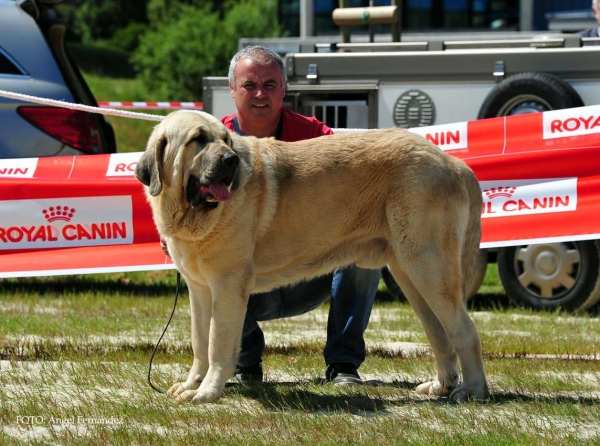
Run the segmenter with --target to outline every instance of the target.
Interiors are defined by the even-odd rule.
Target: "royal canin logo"
[[[502,196],[510,198],[517,188],[513,186],[506,187],[502,186],[500,186],[496,188],[487,189],[483,191],[486,196],[491,199],[500,196]]]
[[[544,112],[543,121],[543,129],[544,139],[550,139],[600,133],[600,115],[597,114],[597,107],[593,107],[595,113],[585,113],[585,111],[591,107],[587,107],[573,111],[567,111],[561,110],[548,112]]]
[[[408,129],[411,132],[421,135],[444,151],[448,151],[468,148],[468,122],[462,122],[460,123],[448,124],[424,127],[419,127]]]
[[[577,178],[572,178],[562,179],[518,180],[511,180],[512,184],[499,184],[499,182],[480,182],[483,197],[482,218],[501,217],[543,213],[574,211],[577,207]]]
[[[52,206],[47,209],[44,209],[42,212],[45,218],[49,222],[53,222],[57,220],[62,220],[70,223],[72,217],[75,213],[75,209],[67,206],[58,205],[57,207]]]
[[[28,159],[8,159],[0,160],[0,178],[33,178],[38,162],[38,158],[30,158]]]
[[[121,176],[133,176],[135,173],[135,168],[143,152],[133,152],[127,153],[111,154],[109,164],[106,175],[108,177]]]
[[[14,206],[14,202],[0,202],[0,212],[8,217],[0,226],[0,250],[15,249],[28,249],[125,244],[130,244],[133,240],[133,230],[131,212],[131,197],[126,196],[110,197],[71,198],[60,204],[52,203],[53,200],[22,200],[16,212],[10,213],[2,210],[3,207]],[[31,212],[36,207],[38,212]]]

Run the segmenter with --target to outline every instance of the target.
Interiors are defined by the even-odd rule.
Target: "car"
[[[97,102],[77,66],[72,60],[65,47],[66,27],[54,7],[62,0],[0,0],[0,90],[50,99],[95,106]],[[42,106],[0,96],[0,159],[112,153],[116,152],[116,143],[113,129],[110,124],[102,115],[50,106]]]

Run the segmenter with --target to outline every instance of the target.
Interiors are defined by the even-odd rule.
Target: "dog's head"
[[[161,194],[163,187],[180,184],[184,192],[184,198],[193,208],[200,207],[208,210],[216,208],[220,203],[229,200],[231,192],[235,190],[238,180],[237,175],[240,159],[238,154],[233,147],[231,135],[227,128],[218,120],[209,114],[195,111],[178,111],[170,114],[155,128],[149,140],[145,153],[141,156],[135,171],[136,178],[147,187],[150,195],[155,197]]]

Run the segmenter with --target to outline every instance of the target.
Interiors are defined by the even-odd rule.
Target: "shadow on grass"
[[[312,342],[302,342],[298,344],[288,345],[278,345],[266,344],[265,351],[265,355],[275,355],[283,357],[288,357],[301,356],[309,353],[316,354],[322,354],[323,350],[323,345],[321,341],[316,341]],[[368,354],[379,358],[396,359],[430,357],[431,353],[429,348],[425,348],[421,350],[415,350],[407,353],[402,351],[393,350],[385,347],[374,346],[368,348]]]
[[[587,314],[591,316],[600,316],[600,303],[588,310],[563,310],[559,308],[542,308],[536,309],[527,307],[521,304],[511,301],[506,294],[492,293],[487,293],[483,294],[478,294],[468,302],[468,307],[469,311],[504,311],[514,309],[521,309],[527,311],[532,311],[542,313],[546,313],[557,314],[561,312],[564,312],[568,314]]]
[[[323,386],[323,392],[307,388],[304,383],[287,382],[283,383],[267,383],[250,385],[228,384],[227,388],[238,395],[259,402],[266,410],[285,411],[297,411],[306,413],[333,412],[350,413],[358,415],[373,415],[377,413],[386,413],[391,400],[380,396],[369,395],[365,390],[365,386],[355,390],[347,388],[337,393],[330,391],[334,388],[329,384]]]
[[[377,381],[368,381],[365,386],[336,388],[320,379],[313,382],[311,388],[307,388],[307,384],[298,382],[270,383],[244,385],[231,383],[226,386],[228,390],[240,396],[257,401],[267,410],[286,411],[297,411],[307,413],[333,412],[350,413],[355,415],[372,416],[388,414],[392,407],[426,404],[438,406],[461,406],[452,402],[446,397],[427,397],[415,395],[414,390],[419,383],[403,381],[395,381],[388,383]],[[516,403],[576,404],[586,406],[598,406],[600,399],[582,395],[546,394],[541,395],[512,392],[494,393],[489,400],[481,402],[469,402],[470,405],[492,406]],[[407,393],[390,393],[394,388],[401,389]],[[323,384],[323,392],[313,385]]]
[[[141,281],[133,281],[125,277],[116,277],[103,280],[99,280],[91,276],[66,276],[46,278],[28,278],[0,280],[0,294],[4,295],[35,294],[48,297],[72,294],[96,292],[111,295],[118,295],[149,298],[156,297],[174,296],[176,291],[175,276],[174,271],[172,283],[168,281],[162,281],[158,283],[148,283]],[[187,287],[182,280],[180,294],[187,294]]]
[[[469,310],[476,311],[488,311],[513,309],[517,306],[508,298],[506,294],[500,293],[481,293],[469,300],[468,305]],[[378,291],[375,298],[375,302],[385,303],[398,302],[406,305],[410,305],[406,298],[399,298],[388,292],[382,291]]]
[[[478,294],[468,302],[468,309],[471,311],[502,311],[515,308],[515,304],[511,302],[509,298],[504,294],[495,294],[492,293],[488,294]]]
[[[500,405],[513,402],[530,403],[574,404],[588,406],[597,406],[600,402],[600,398],[596,398],[580,395],[567,395],[563,394],[551,395],[545,393],[543,394],[533,394],[533,395],[514,392],[495,392],[492,396],[490,403]]]

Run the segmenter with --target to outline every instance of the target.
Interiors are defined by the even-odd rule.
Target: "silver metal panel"
[[[378,89],[378,82],[374,81],[370,81],[362,84],[353,83],[323,84],[288,84],[286,91],[291,93],[294,92],[349,92],[353,93],[358,92],[365,92]]]
[[[369,128],[369,124],[368,119],[369,117],[367,100],[303,100],[301,113],[310,116],[314,116],[321,117],[321,121],[333,128],[355,128],[364,129]],[[327,109],[334,110],[332,119],[328,119]],[[345,115],[345,119],[341,118],[342,114],[341,107]]]
[[[581,97],[583,101],[586,106],[596,105],[600,105],[600,87],[598,83],[590,82],[572,82],[571,85]]]
[[[379,90],[378,103],[378,128],[386,128],[395,126],[393,115],[394,105],[400,96],[410,90],[420,90],[429,96],[434,104],[436,117],[432,125],[451,123],[477,119],[478,112],[486,96],[496,84],[492,81],[486,83],[482,82],[465,84],[466,83],[444,83],[440,84],[415,82],[399,84],[395,83],[382,83]]]
[[[208,113],[210,113],[219,119],[225,116],[230,115],[236,112],[235,104],[229,89],[214,89],[213,92],[212,111]]]
[[[203,85],[203,111],[207,112],[220,119],[221,117],[232,114],[236,111],[234,102],[229,89],[228,77],[205,77],[202,79]]]
[[[541,71],[555,74],[567,80],[600,79],[600,47],[591,46],[576,48],[536,48],[490,49],[414,52],[338,53],[299,53],[286,56],[286,63],[291,83],[301,84],[306,75],[309,64],[317,64],[320,85],[369,79],[382,81],[409,82],[419,81],[462,82],[485,81],[491,79],[496,62],[500,60],[505,62],[507,75],[525,71]]]

